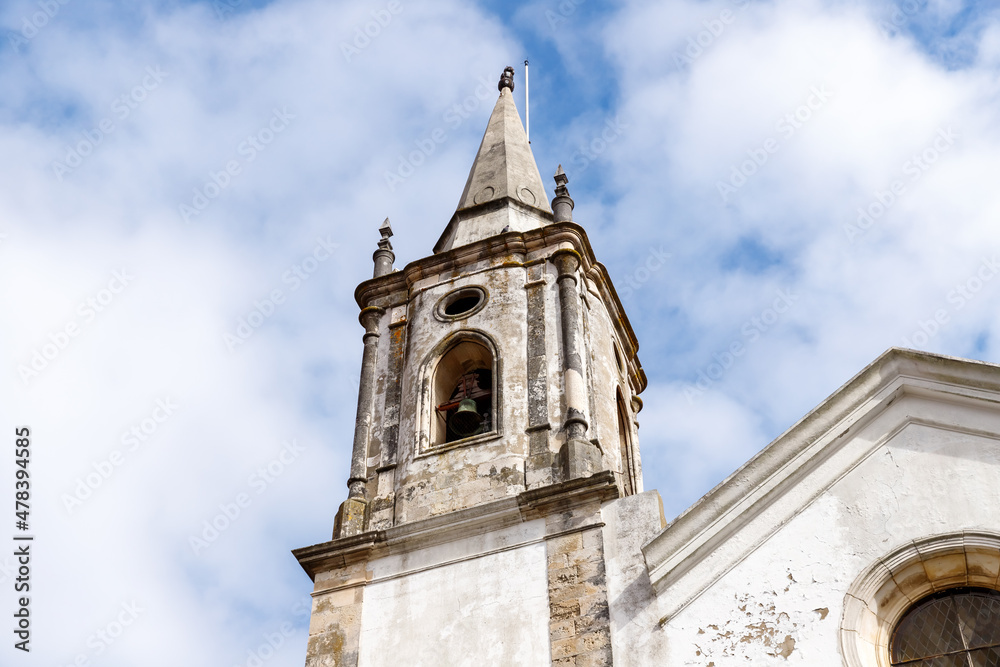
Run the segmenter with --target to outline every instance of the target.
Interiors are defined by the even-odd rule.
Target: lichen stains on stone
[[[524,476],[522,471],[516,467],[504,467],[497,473],[495,468],[491,468],[491,477],[494,477],[507,486],[524,485]]]
[[[403,495],[406,501],[412,501],[414,497],[428,486],[428,482],[426,480],[422,480],[406,488]]]
[[[394,504],[394,498],[390,496],[380,496],[375,498],[371,501],[370,508],[373,513],[386,510],[392,509]]]
[[[306,656],[306,667],[332,667],[350,664],[349,659],[353,658],[356,665],[356,655],[345,655],[345,633],[340,627],[334,626],[328,631],[322,634],[310,636]]]
[[[390,339],[393,344],[390,348],[391,350],[395,350],[398,357],[401,358],[404,356],[404,349],[402,344],[404,339],[405,327],[396,327],[390,331]]]

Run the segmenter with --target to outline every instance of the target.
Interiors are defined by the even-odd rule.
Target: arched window
[[[632,453],[628,411],[620,388],[616,390],[617,418],[622,469],[622,478],[625,489],[625,495],[633,495],[636,489],[635,470]]]
[[[487,345],[473,338],[466,338],[451,347],[439,360],[434,371],[432,383],[432,414],[429,438],[431,446],[454,442],[479,435],[491,433],[496,430],[496,368],[494,356]]]
[[[1000,593],[986,589],[957,588],[944,591],[923,599],[907,611],[896,627],[891,642],[891,665],[919,667],[994,667],[1000,664]]]
[[[1000,625],[1000,593],[996,592],[997,574],[1000,569],[1000,534],[971,530],[927,536],[911,540],[874,561],[853,582],[844,598],[844,610],[839,635],[841,651],[846,667],[939,667],[974,667],[1000,665],[996,632]]]

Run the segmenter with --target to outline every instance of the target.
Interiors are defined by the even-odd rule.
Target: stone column
[[[578,270],[581,264],[581,257],[575,250],[563,249],[555,252],[551,258],[558,271],[557,281],[559,286],[561,327],[562,333],[562,359],[566,416],[564,428],[567,434],[567,441],[561,453],[561,461],[566,480],[589,476],[601,469],[602,457],[598,447],[586,439],[588,424],[584,406],[588,404],[581,349],[580,300],[578,292]]]
[[[359,318],[365,329],[363,338],[364,344],[356,421],[349,478],[348,482],[349,492],[348,498],[341,506],[336,519],[334,531],[334,539],[364,533],[366,506],[365,487],[367,480],[367,462],[369,438],[373,419],[373,402],[378,344],[378,323],[384,309],[375,306],[363,309]]]

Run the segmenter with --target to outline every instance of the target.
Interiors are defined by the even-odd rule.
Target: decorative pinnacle
[[[388,240],[393,234],[388,216],[379,228],[382,237],[378,242],[379,249],[392,250],[391,242]]]
[[[574,207],[574,203],[568,192],[567,184],[569,179],[563,170],[560,163],[554,177],[557,186],[555,189],[555,196],[552,201],[552,207],[555,222],[572,222],[572,212]]]
[[[566,186],[569,180],[562,167],[560,163],[554,176],[557,187],[556,190],[556,195],[569,196],[568,190]]]
[[[373,277],[377,278],[393,272],[393,262],[395,258],[389,239],[393,234],[388,217],[379,228],[382,237],[378,242],[378,249],[373,253],[374,269]]]
[[[513,93],[514,87],[513,79],[514,75],[514,70],[512,66],[507,66],[502,73],[498,86],[498,90],[502,91],[505,88],[509,88]]]

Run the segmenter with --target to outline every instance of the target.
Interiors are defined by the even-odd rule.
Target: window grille
[[[982,589],[952,589],[927,598],[919,602],[905,614],[894,632],[891,643],[891,662],[892,666],[923,667],[1000,667],[1000,592]]]

